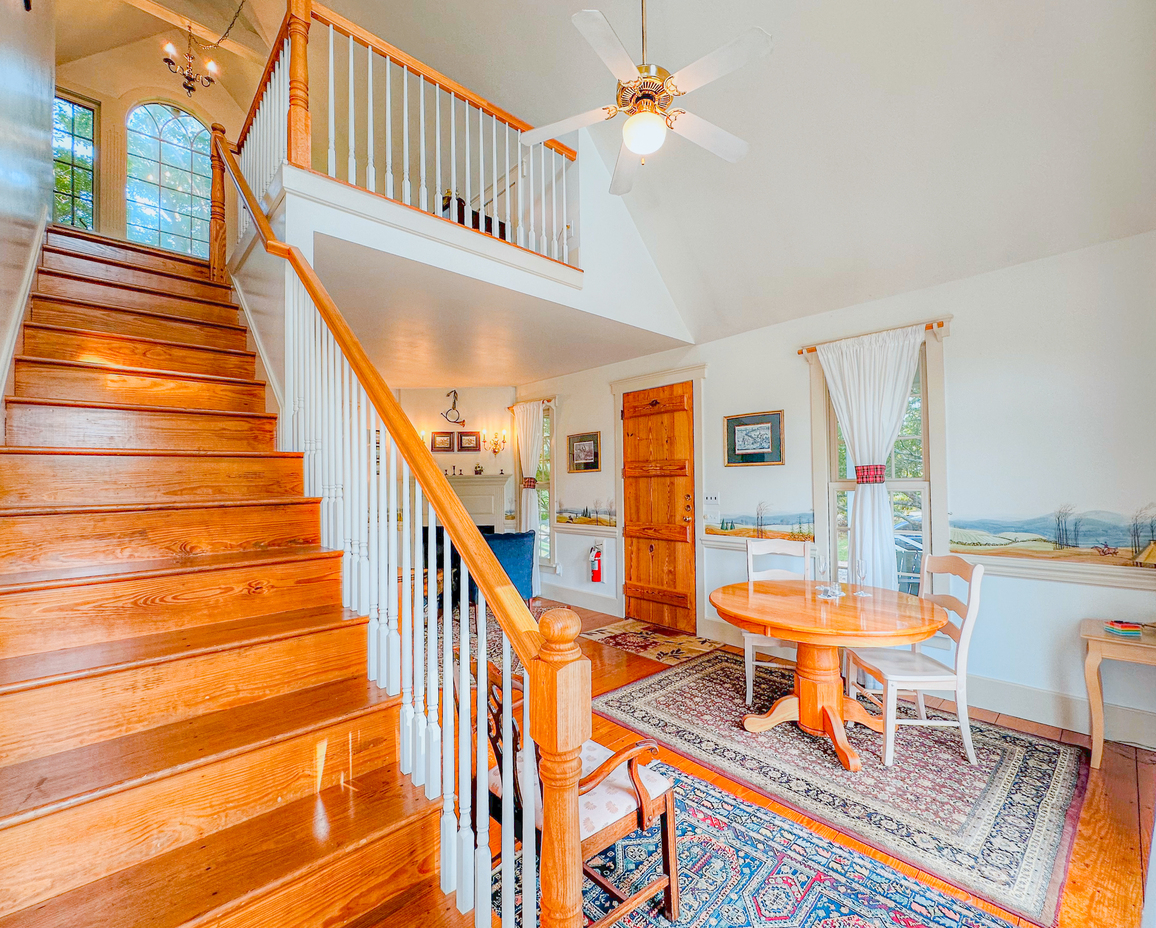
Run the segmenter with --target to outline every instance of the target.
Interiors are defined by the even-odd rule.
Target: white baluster
[[[335,139],[336,135],[335,118],[335,84],[334,43],[334,28],[330,24],[328,34],[328,147],[327,172],[329,177],[336,177],[336,158]]]
[[[341,480],[338,492],[338,508],[343,549],[343,603],[346,608],[353,608],[354,575],[356,564],[354,554],[351,505],[352,501],[352,471],[350,457],[350,395],[348,365],[339,348],[335,354],[338,391],[338,418],[335,424],[340,466],[339,472]]]
[[[386,110],[385,114],[386,122],[385,142],[386,148],[386,160],[385,193],[387,197],[394,198],[394,180],[392,167],[393,159],[392,132],[393,128],[392,111],[392,87],[391,80],[392,70],[390,58],[385,57],[386,90]]]
[[[541,801],[538,783],[536,753],[530,726],[530,707],[531,691],[528,670],[523,671],[523,718],[522,727],[524,751],[521,759],[523,768],[520,780],[523,806],[522,865],[522,924],[524,926],[537,926],[537,905],[538,893],[536,847],[536,807]]]
[[[426,797],[432,800],[441,793],[441,758],[440,754],[441,734],[438,719],[438,620],[436,522],[436,515],[431,501],[428,506],[428,522],[427,555],[429,593],[427,599],[427,700],[425,729],[426,733],[426,754],[427,760]]]
[[[456,135],[456,97],[451,93],[449,98],[450,108],[450,169],[451,173],[450,184],[450,217],[452,222],[458,222],[458,209],[456,201],[458,193],[457,180]]]
[[[551,177],[551,243],[550,256],[557,259],[559,254],[558,239],[558,228],[559,208],[557,184],[558,175],[557,170],[557,152],[550,150]]]
[[[435,113],[435,185],[434,189],[436,201],[436,214],[440,216],[444,212],[441,181],[442,175],[441,124],[441,107],[440,100],[442,95],[440,86],[434,84]]]
[[[369,553],[369,540],[368,535],[370,518],[369,505],[369,471],[368,452],[369,430],[369,404],[367,394],[356,379],[354,383],[358,399],[357,436],[355,446],[358,451],[357,467],[355,484],[358,490],[358,501],[357,518],[359,549],[359,577],[357,611],[361,615],[368,615],[371,607],[370,598],[372,587]]]
[[[475,905],[475,928],[491,928],[492,899],[491,894],[491,855],[489,845],[488,760],[488,660],[485,598],[479,586],[476,605],[477,622],[476,727],[476,790],[475,803],[477,826],[474,869],[475,879],[474,901]]]
[[[375,53],[372,48],[367,48],[367,155],[366,178],[366,189],[372,192],[376,190],[376,172],[375,159],[374,130],[373,63]]]
[[[379,541],[378,508],[379,500],[377,466],[378,453],[377,442],[378,423],[376,410],[371,408],[369,418],[369,459],[367,471],[368,487],[369,525],[368,553],[369,563],[368,579],[369,587],[369,678],[377,682],[381,676],[380,642],[381,638],[379,574]]]
[[[503,630],[502,637],[502,703],[501,726],[502,761],[501,776],[502,789],[501,796],[501,925],[512,926],[515,922],[516,881],[515,874],[515,848],[516,840],[514,816],[514,781],[516,757],[513,733],[511,648],[509,640]]]
[[[426,121],[426,95],[424,78],[419,74],[419,130],[420,134],[419,159],[420,207],[422,211],[429,211],[429,202],[427,184],[426,149],[426,138],[427,134]]]
[[[507,241],[514,241],[511,224],[510,167],[510,126],[506,122],[505,127],[504,162],[505,194],[505,225]]]
[[[525,163],[522,152],[521,137],[521,130],[517,130],[514,149],[518,162],[518,178],[516,183],[517,203],[516,213],[517,221],[517,228],[514,240],[520,247],[525,247],[525,219],[523,199],[524,175],[523,167]]]
[[[333,477],[330,456],[331,445],[329,431],[330,420],[332,415],[330,377],[330,348],[328,330],[323,326],[320,334],[321,340],[320,402],[319,414],[320,438],[320,453],[322,464],[322,544],[328,548],[334,547],[333,542],[332,493]]]
[[[491,121],[491,152],[492,178],[490,202],[491,206],[491,235],[499,238],[498,183],[497,131],[498,121],[495,116]]]
[[[569,242],[570,238],[569,229],[567,203],[567,181],[568,167],[570,163],[568,159],[564,157],[562,163],[562,247],[560,258],[564,263],[569,264]]]
[[[533,147],[526,153],[527,173],[527,188],[528,192],[527,201],[528,221],[529,227],[527,235],[527,243],[525,247],[532,251],[537,251],[537,240],[535,228],[534,193]]]
[[[479,183],[478,206],[478,231],[485,233],[485,191],[486,187],[485,180],[485,139],[483,125],[484,112],[479,107],[478,132],[478,173]]]
[[[277,450],[283,452],[291,450],[294,424],[291,399],[295,392],[294,385],[296,369],[294,338],[294,330],[296,322],[296,312],[297,290],[295,280],[290,283],[289,292],[285,301],[285,331],[284,342],[285,364],[285,394],[289,401],[277,420]]]
[[[421,483],[414,479],[413,534],[413,665],[415,718],[412,726],[413,758],[413,783],[419,786],[424,785],[427,771],[426,746],[426,721],[427,715],[426,700],[424,647],[425,643],[425,591],[422,534],[424,509]]]
[[[408,80],[409,68],[403,68],[403,141],[402,145],[403,151],[403,203],[411,205],[411,185],[410,178],[411,156],[409,141],[409,99]]]
[[[456,886],[457,909],[462,913],[469,912],[473,907],[474,880],[473,871],[475,845],[471,817],[472,793],[471,789],[472,737],[470,702],[470,660],[469,579],[468,568],[463,557],[459,569],[459,615],[458,754],[458,791],[459,813],[458,846],[458,876]],[[477,651],[478,662],[483,660],[482,644],[479,640]]]
[[[464,192],[463,194],[465,221],[467,228],[472,228],[473,224],[472,211],[473,207],[471,191],[471,168],[469,104],[467,100],[464,109]]]
[[[400,559],[401,654],[401,688],[402,702],[400,712],[400,769],[405,775],[413,772],[413,730],[414,708],[412,697],[413,679],[413,636],[411,552],[410,493],[410,471],[408,462],[403,459],[401,463],[401,555]]]
[[[539,253],[549,255],[550,239],[547,231],[546,208],[546,147],[544,143],[539,146],[540,158],[540,198],[542,213],[540,244]]]
[[[399,627],[398,540],[397,491],[398,485],[396,442],[391,438],[389,446],[387,484],[388,490],[387,523],[387,556],[386,597],[389,632],[389,664],[387,674],[387,692],[391,695],[399,695],[401,688],[401,663],[402,647]]]
[[[440,824],[441,890],[446,893],[454,891],[457,879],[457,824],[455,816],[454,710],[453,683],[454,670],[452,640],[451,541],[448,531],[443,530],[443,589],[442,606],[443,624],[442,647],[442,718],[445,723],[441,726],[442,744],[442,785],[443,807]]]
[[[390,438],[383,421],[377,418],[378,448],[374,466],[374,474],[377,484],[377,558],[379,633],[379,659],[377,685],[388,692],[392,642],[389,621],[389,608],[390,582],[388,566],[388,449]]]

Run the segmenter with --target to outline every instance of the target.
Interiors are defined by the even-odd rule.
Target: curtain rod
[[[948,323],[952,317],[949,316],[944,319],[925,323],[924,327],[926,331],[932,331],[937,339],[947,334]],[[817,345],[813,345],[798,349],[797,354],[803,356],[809,353],[814,353],[817,349]],[[837,339],[830,342],[819,344],[830,344],[836,341],[846,340],[844,339]],[[865,333],[863,334],[877,334],[878,331],[889,331],[887,330],[877,330],[877,332]],[[851,337],[863,337],[861,336],[848,336]]]

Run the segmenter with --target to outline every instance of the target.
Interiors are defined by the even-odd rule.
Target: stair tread
[[[188,501],[137,502],[52,506],[24,506],[0,507],[0,517],[59,515],[72,514],[178,510],[214,509],[290,505],[312,505],[322,501],[321,497],[286,496],[233,499],[204,499]]]
[[[32,291],[30,298],[34,301],[40,300],[92,308],[152,317],[167,321],[235,330],[247,332],[245,325],[237,323],[216,322],[152,310],[116,306],[100,301],[86,300],[68,296],[59,296]]]
[[[113,279],[95,278],[71,271],[50,267],[38,263],[37,274],[70,279],[101,286],[168,297],[185,302],[240,310],[239,305],[231,301],[181,294],[173,294],[161,288],[127,283]],[[38,285],[36,293],[41,295],[40,290]]]
[[[36,356],[16,355],[14,361],[49,366],[60,366],[102,372],[169,379],[189,380],[219,383],[241,384],[247,386],[266,386],[266,382],[261,380],[173,370],[133,367],[101,362],[45,358]]]
[[[48,398],[14,396],[9,394],[4,401],[6,405],[21,404],[78,408],[91,408],[163,414],[197,414],[249,418],[276,419],[278,414],[256,412],[207,409],[192,407],[162,407],[134,404],[121,404],[91,401],[78,401]]]
[[[100,244],[127,249],[162,258],[182,262],[201,269],[209,269],[209,260],[201,258],[109,236],[102,235],[86,230],[80,230],[68,225],[50,223],[47,228],[48,232],[62,236],[88,240]]]
[[[424,880],[380,906],[346,924],[343,928],[473,928],[475,916],[473,911],[464,914],[458,911],[455,894],[446,894],[441,890],[439,877],[431,877]]]
[[[0,783],[0,829],[75,805],[293,737],[341,720],[382,709],[400,702],[365,678],[358,676],[196,716],[176,722],[4,767]]]
[[[267,458],[276,459],[302,459],[305,452],[287,451],[194,450],[172,449],[110,449],[43,446],[0,446],[0,455],[12,454],[83,455],[93,456],[152,457],[234,458],[251,459]]]
[[[263,550],[259,549],[203,554],[178,559],[168,558],[113,561],[97,564],[40,570],[0,573],[0,595],[31,590],[170,575],[176,575],[247,566],[264,567],[279,563],[320,558],[342,558],[343,551],[317,545],[305,545]]]
[[[88,676],[93,676],[176,659],[307,634],[325,629],[353,624],[365,624],[369,620],[349,610],[334,606],[291,611],[199,626],[151,635],[105,642],[85,646],[0,659],[0,694]]]
[[[212,287],[227,293],[233,289],[230,284],[209,280],[205,280],[196,276],[180,274],[153,268],[103,255],[94,255],[76,251],[57,245],[45,243],[42,247],[42,253],[52,253],[114,266],[177,280],[192,282],[202,286]],[[117,246],[121,245],[115,240],[109,240],[109,244]],[[47,270],[56,270],[51,268]]]
[[[155,338],[71,327],[29,321],[23,323],[23,327],[97,339],[110,339],[123,341],[142,342],[167,347],[246,357],[255,357],[257,352],[244,349],[220,348]]]

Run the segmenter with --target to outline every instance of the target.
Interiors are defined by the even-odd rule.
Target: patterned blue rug
[[[681,899],[680,928],[968,928],[1007,928],[1010,923],[953,898],[864,855],[830,841],[777,814],[737,798],[665,764],[656,767],[676,782]],[[610,881],[629,894],[647,883],[662,870],[658,827],[626,838],[594,861]],[[618,923],[626,928],[669,928],[661,913],[661,895]],[[586,880],[584,887],[584,914],[590,922],[609,912],[611,900],[606,893]],[[494,911],[500,912],[500,882],[495,872]]]

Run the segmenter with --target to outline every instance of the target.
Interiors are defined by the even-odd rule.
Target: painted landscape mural
[[[613,499],[603,500],[599,499],[576,506],[565,504],[560,498],[556,511],[556,522],[563,524],[577,524],[607,526],[611,527],[616,526],[616,505]]]
[[[1156,504],[1147,504],[1136,509],[1131,515],[1099,510],[1078,511],[1074,505],[1062,505],[1049,514],[1021,520],[981,519],[967,520],[951,520],[951,551],[962,554],[980,554],[1156,568]]]
[[[808,541],[814,541],[814,512],[772,513],[766,503],[759,503],[754,513],[721,514],[717,521],[708,521],[705,528],[706,534],[758,538],[766,538]]]

